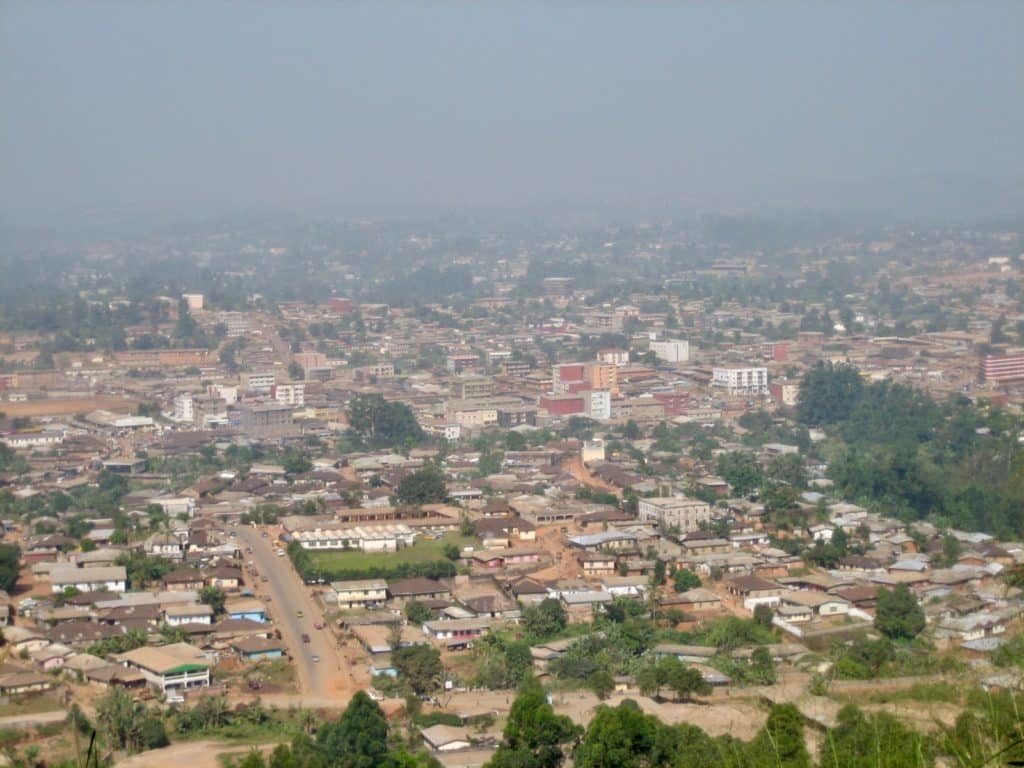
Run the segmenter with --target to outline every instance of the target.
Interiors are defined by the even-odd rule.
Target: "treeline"
[[[308,552],[297,542],[291,542],[287,548],[288,556],[302,579],[307,583],[327,581],[381,578],[386,580],[419,577],[434,579],[449,578],[456,575],[457,569],[451,560],[442,560],[427,562],[401,562],[388,565],[384,564],[357,568],[348,567],[342,568],[317,565]],[[381,558],[386,562],[388,558]]]
[[[713,737],[691,724],[669,725],[642,711],[637,703],[627,699],[615,707],[601,706],[585,730],[555,712],[539,683],[533,678],[526,679],[510,711],[502,742],[488,768],[557,768],[571,756],[575,768],[816,768],[930,768],[936,765],[977,766],[992,764],[997,756],[1012,765],[1024,757],[1024,725],[1018,715],[1019,705],[1012,693],[974,694],[968,697],[967,707],[952,727],[941,727],[934,735],[917,732],[887,712],[867,713],[850,704],[838,712],[836,725],[826,730],[818,746],[819,759],[815,763],[807,743],[804,717],[793,704],[772,705],[765,724],[749,742],[727,735]]]
[[[1018,442],[1021,420],[996,408],[976,405],[962,396],[940,403],[908,386],[887,382],[865,383],[856,367],[845,365],[819,364],[803,377],[796,416],[805,425],[823,427],[832,440],[821,450],[829,465],[828,474],[842,495],[871,505],[875,510],[910,521],[928,518],[940,526],[986,531],[1006,539],[1024,534],[1024,458]]]

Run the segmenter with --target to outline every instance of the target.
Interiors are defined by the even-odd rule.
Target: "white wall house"
[[[54,565],[50,571],[50,577],[53,593],[61,593],[70,587],[82,592],[106,591],[115,592],[126,592],[126,568],[122,566],[79,568],[73,565]]]

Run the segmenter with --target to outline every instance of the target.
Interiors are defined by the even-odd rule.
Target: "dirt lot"
[[[8,418],[64,415],[89,412],[102,409],[118,413],[133,413],[138,401],[116,397],[98,396],[92,397],[34,400],[23,402],[0,402],[0,409]]]
[[[673,724],[686,722],[699,726],[715,737],[727,733],[742,739],[751,739],[763,725],[766,719],[766,709],[750,696],[717,696],[695,703],[658,702],[635,693],[613,696],[603,703],[609,706],[617,706],[623,699],[632,698],[645,711]],[[499,712],[499,721],[503,720],[515,696],[514,692],[455,693],[445,704],[448,711],[492,709]],[[553,704],[557,713],[567,715],[575,722],[585,725],[591,720],[597,707],[602,703],[590,692],[567,692],[553,694]]]
[[[190,768],[221,768],[217,757],[223,754],[245,755],[252,747],[240,746],[230,746],[213,741],[195,741],[178,743],[162,749],[149,751],[128,758],[117,763],[118,768],[175,768],[186,765]],[[275,745],[271,744],[258,747],[265,752],[269,752]]]

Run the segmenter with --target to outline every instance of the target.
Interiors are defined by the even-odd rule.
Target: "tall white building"
[[[599,420],[607,420],[611,418],[611,393],[607,390],[592,390],[584,393],[585,403],[587,407],[587,416],[592,419]]]
[[[194,419],[193,397],[191,393],[181,393],[174,398],[174,406],[173,417],[175,421],[179,422],[192,423]]]
[[[198,293],[187,293],[182,294],[182,298],[185,302],[189,310],[202,310],[204,307],[204,294]]]
[[[271,395],[280,404],[298,407],[304,406],[304,383],[300,382],[292,382],[288,383],[276,384],[271,387]]]
[[[690,355],[689,342],[686,340],[665,340],[661,341],[651,341],[648,348],[661,360],[672,363],[686,362],[690,360]]]
[[[743,368],[724,368],[713,367],[712,386],[726,389],[730,395],[761,395],[768,394],[768,376],[767,369],[763,367]]]

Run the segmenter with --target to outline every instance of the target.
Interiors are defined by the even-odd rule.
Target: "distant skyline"
[[[626,3],[441,3],[9,2],[0,3],[0,202],[6,217],[111,208],[213,212],[258,207],[296,211],[483,209],[541,210],[553,204],[707,211],[806,207],[965,215],[1024,212],[1024,2],[869,3]]]

